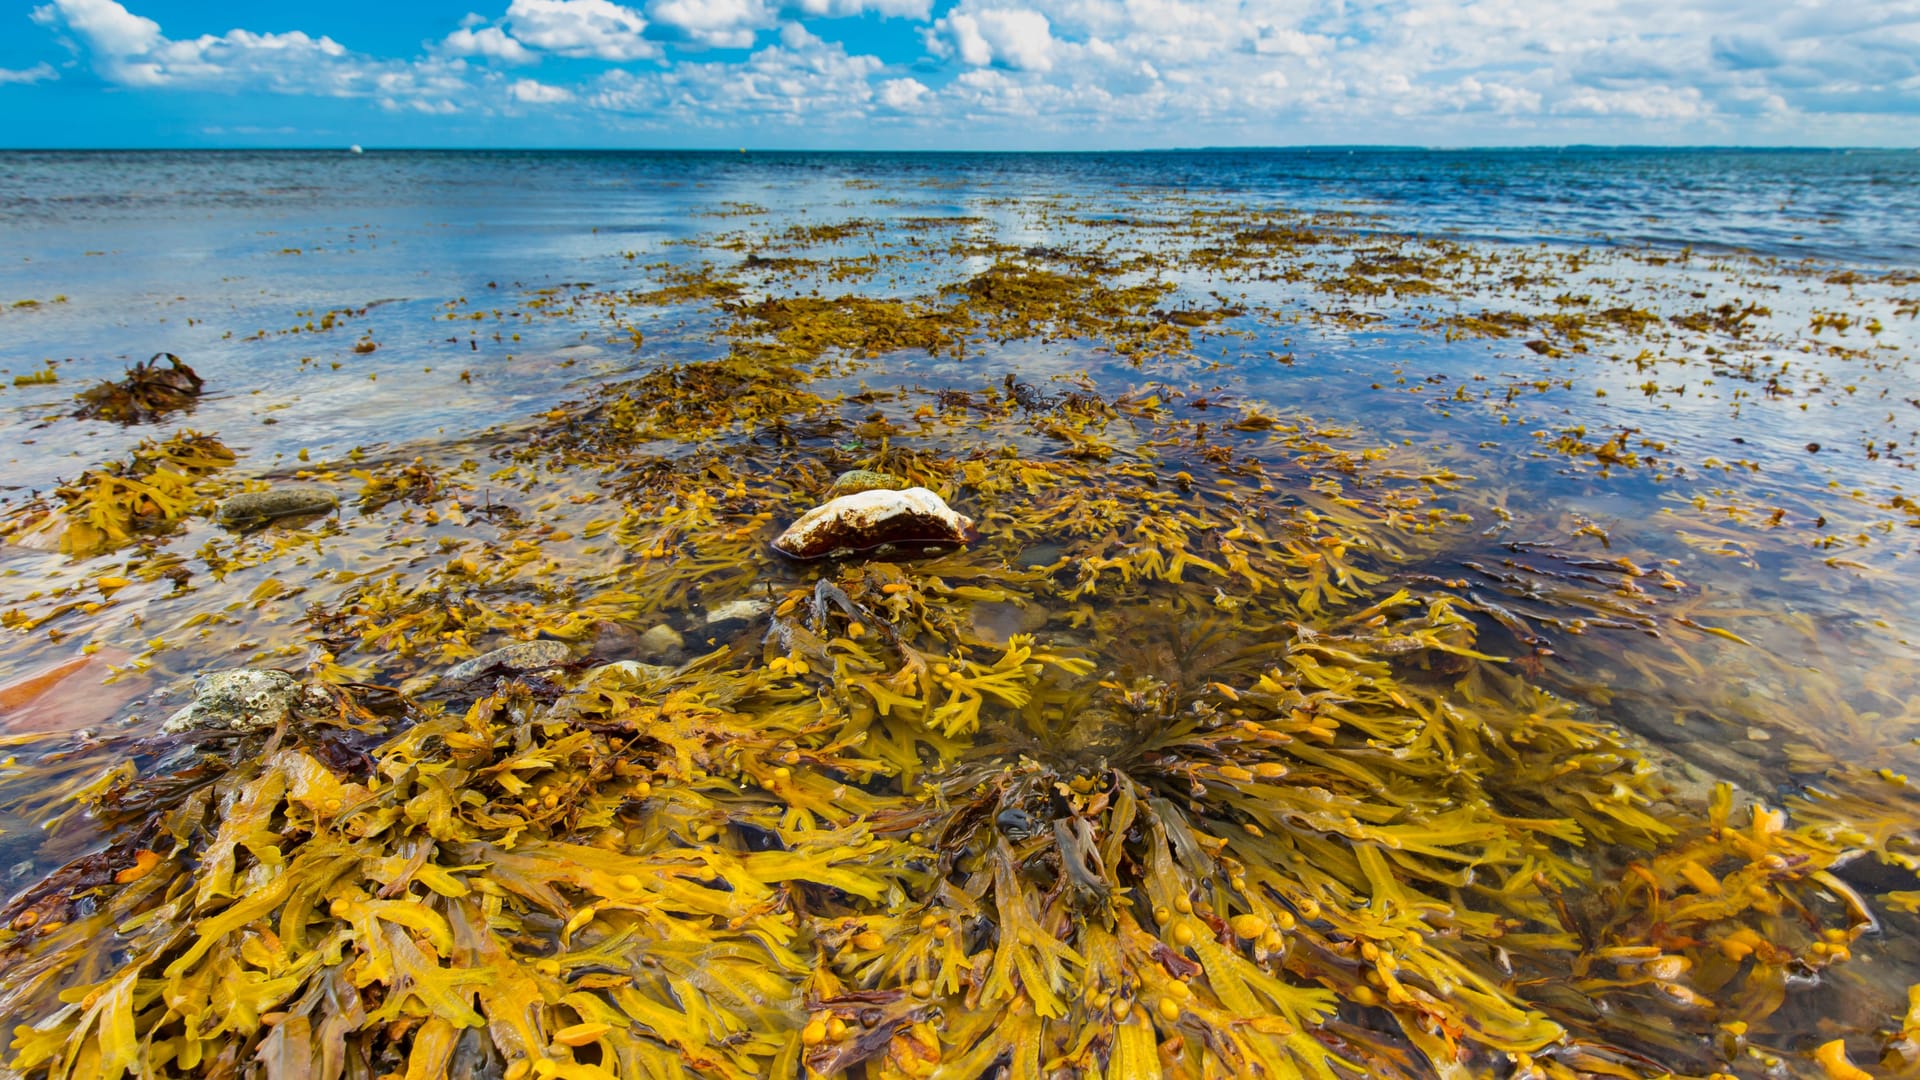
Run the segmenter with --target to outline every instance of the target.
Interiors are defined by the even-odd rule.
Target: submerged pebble
[[[632,660],[626,660],[603,664],[588,671],[584,681],[589,684],[612,678],[643,682],[658,682],[674,675],[675,668]]]
[[[1034,633],[1044,628],[1050,620],[1047,611],[1037,605],[1022,605],[1010,602],[984,601],[973,605],[972,620],[975,631],[985,640],[991,643],[1004,646],[1014,634]]]
[[[659,657],[679,652],[684,646],[684,639],[681,634],[668,625],[663,623],[654,626],[641,635],[638,644],[641,655],[649,657]]]
[[[233,496],[221,503],[217,512],[218,521],[223,525],[242,527],[256,525],[280,518],[330,512],[338,506],[338,499],[328,488],[312,484],[287,484],[275,486],[265,491],[245,492]]]
[[[806,513],[772,542],[775,550],[795,559],[816,559],[841,551],[863,551],[889,544],[916,543],[965,544],[975,537],[972,520],[953,511],[937,493],[925,488],[915,487],[902,490],[869,490],[836,498]]]
[[[751,622],[765,615],[773,609],[773,603],[768,599],[757,598],[735,600],[715,606],[706,612],[705,623],[709,629],[724,628],[730,624]]]
[[[278,670],[241,668],[214,672],[199,676],[193,683],[194,700],[167,719],[162,726],[163,733],[216,730],[250,733],[269,730],[290,719],[301,704],[323,709],[328,701],[317,689],[304,687],[289,674]]]
[[[548,670],[565,665],[572,659],[571,650],[562,641],[536,640],[517,643],[496,649],[465,661],[448,670],[442,678],[442,685],[449,686],[463,685],[494,671],[517,674]]]

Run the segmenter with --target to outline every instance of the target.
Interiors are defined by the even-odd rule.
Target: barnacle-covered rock
[[[441,686],[464,686],[490,673],[522,674],[548,670],[565,665],[572,659],[571,649],[562,642],[550,640],[535,640],[504,646],[465,661],[448,670],[442,678]]]
[[[874,490],[902,490],[910,487],[906,480],[888,473],[864,469],[855,469],[841,473],[827,491],[827,498],[831,500],[847,495]]]
[[[325,708],[328,699],[316,689],[303,686],[289,674],[278,670],[239,668],[200,675],[193,684],[194,700],[167,719],[161,729],[168,733],[211,730],[249,733],[270,730],[293,717],[300,707]]]
[[[806,513],[772,542],[775,550],[795,559],[817,559],[839,551],[863,551],[889,544],[910,543],[965,544],[976,536],[971,519],[952,510],[939,495],[925,488],[915,487],[902,490],[869,490],[836,498]]]
[[[338,497],[325,487],[312,484],[287,484],[275,486],[265,491],[239,493],[220,503],[216,516],[221,524],[233,527],[251,527],[279,518],[330,512],[338,506]]]

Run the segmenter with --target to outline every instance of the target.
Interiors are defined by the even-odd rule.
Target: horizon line
[[[1266,152],[1333,150],[1338,151],[1450,152],[1606,150],[1670,151],[1920,152],[1920,147],[1899,145],[1852,145],[1712,143],[1690,144],[1573,142],[1569,143],[1439,145],[1346,143],[1246,144],[1119,148],[985,149],[957,148],[728,147],[622,146],[466,146],[327,144],[297,145],[204,145],[0,146],[0,153],[219,153],[242,152],[327,153],[596,153],[760,154],[860,154],[883,155],[936,154],[998,156]]]

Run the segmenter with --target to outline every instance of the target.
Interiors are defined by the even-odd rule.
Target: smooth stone
[[[888,545],[925,544],[964,544],[975,538],[972,520],[953,511],[937,493],[925,488],[916,487],[903,490],[869,490],[836,498],[805,513],[771,543],[782,555],[801,560],[817,559],[843,551],[864,551]]]
[[[1034,633],[1045,627],[1049,618],[1048,613],[1040,606],[1023,606],[1012,602],[986,601],[974,604],[972,611],[972,622],[977,633],[984,639],[998,646],[1005,646],[1012,635]]]
[[[649,664],[633,660],[623,660],[600,665],[587,672],[586,682],[591,683],[610,678],[641,682],[659,682],[670,678],[676,673],[676,669],[663,665]]]
[[[216,730],[250,733],[271,730],[291,718],[302,704],[323,710],[330,703],[323,692],[303,686],[291,676],[278,670],[241,668],[202,674],[193,683],[194,700],[167,719],[162,726],[163,733]]]
[[[331,512],[338,507],[338,498],[331,490],[315,484],[282,484],[263,491],[239,493],[221,502],[216,514],[220,523],[231,526],[245,526],[284,517]]]
[[[462,662],[446,672],[441,680],[445,686],[468,683],[492,671],[504,671],[518,674],[542,671],[564,666],[573,658],[570,648],[562,642],[543,639],[517,643],[499,648]]]
[[[677,653],[684,648],[684,639],[681,634],[665,623],[654,626],[640,636],[639,650],[643,656],[656,657]]]
[[[733,622],[750,622],[763,616],[772,610],[774,606],[773,601],[762,598],[732,600],[708,610],[705,617],[705,624],[710,627]]]
[[[1066,554],[1066,548],[1062,545],[1052,542],[1042,542],[1030,545],[1014,557],[1018,564],[1031,568],[1049,567]]]
[[[154,680],[153,674],[128,672],[108,684],[101,681],[115,666],[125,664],[131,656],[119,650],[103,649],[95,654],[69,657],[0,686],[0,733],[11,734],[76,731],[106,722],[147,689]]]
[[[906,480],[888,473],[873,470],[855,469],[841,473],[827,491],[826,496],[829,500],[870,490],[902,490],[910,486]]]
[[[592,642],[591,655],[598,660],[605,661],[632,655],[639,647],[640,631],[621,623],[606,621],[595,625],[595,634]]]

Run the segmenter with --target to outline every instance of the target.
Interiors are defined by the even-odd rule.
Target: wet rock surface
[[[1037,632],[1046,626],[1049,620],[1048,612],[1036,605],[1021,605],[1009,602],[986,601],[975,605],[972,614],[973,626],[983,639],[998,645],[1005,645],[1013,635]]]
[[[440,685],[451,688],[467,686],[490,674],[522,674],[548,670],[563,666],[572,660],[572,652],[565,643],[549,640],[535,640],[501,647],[465,661],[448,670],[442,677]]]
[[[658,659],[675,655],[683,650],[685,643],[683,636],[671,626],[663,623],[652,627],[642,634],[637,643],[637,650],[640,656],[650,659]]]
[[[939,495],[929,489],[916,487],[902,490],[869,490],[835,498],[801,516],[773,542],[774,549],[789,557],[803,560],[820,558],[840,552],[861,552],[892,544],[965,544],[975,537],[972,520],[953,511]]]
[[[276,519],[327,513],[337,508],[339,499],[331,490],[315,484],[283,484],[264,491],[239,493],[222,502],[217,511],[217,519],[223,525],[242,528],[257,526]]]
[[[600,665],[587,672],[584,682],[588,684],[606,681],[619,680],[638,682],[658,682],[674,676],[676,669],[664,665],[650,664],[634,660],[623,660]]]
[[[773,608],[773,601],[761,598],[728,601],[709,609],[705,615],[705,627],[710,632],[726,632],[740,628],[767,615]]]
[[[827,491],[826,497],[830,500],[871,490],[903,490],[910,486],[906,480],[888,473],[873,470],[855,469],[841,473]]]
[[[318,689],[304,686],[292,676],[279,670],[242,668],[206,673],[195,679],[193,686],[194,700],[168,718],[162,725],[162,732],[225,731],[252,733],[269,730],[293,718],[301,708],[324,709],[329,701]]]

